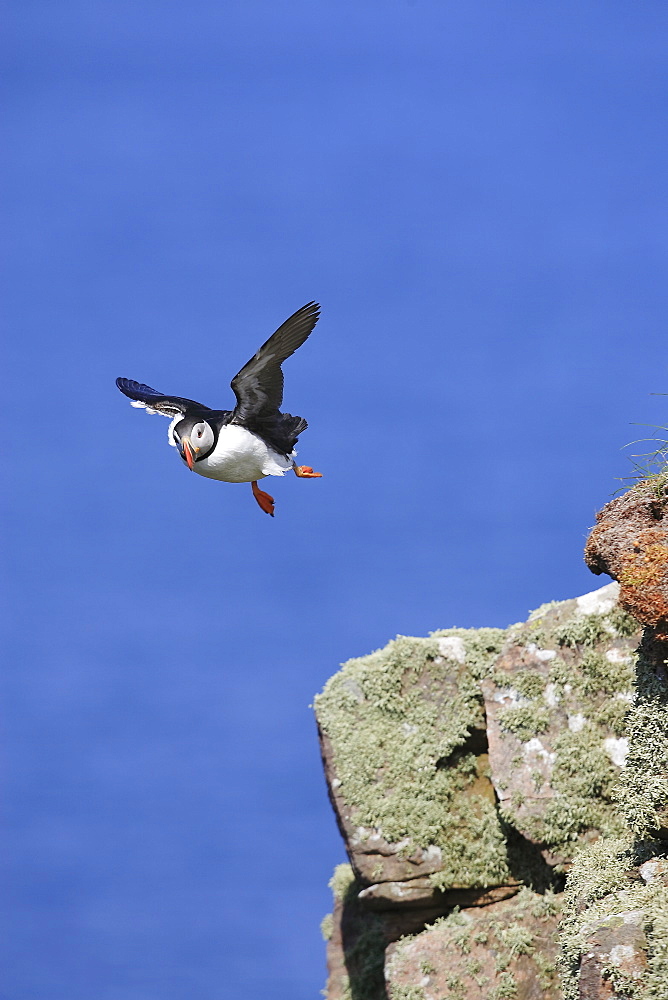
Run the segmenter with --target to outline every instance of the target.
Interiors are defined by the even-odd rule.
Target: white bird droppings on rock
[[[365,701],[365,695],[359,684],[352,678],[347,678],[342,681],[342,686],[346,691],[349,694],[353,697],[356,702],[361,703]]]
[[[568,716],[568,726],[571,731],[576,733],[582,730],[587,721],[586,717],[580,713]]]
[[[438,648],[442,655],[461,664],[466,663],[466,648],[463,639],[457,636],[440,637],[437,641]]]
[[[641,876],[645,882],[649,882],[653,881],[657,874],[660,867],[659,863],[656,859],[652,859],[641,865],[638,870]]]
[[[611,737],[604,740],[604,746],[607,754],[615,765],[623,769],[626,765],[626,758],[628,753],[629,743],[629,739],[625,737],[615,738]]]
[[[517,691],[513,688],[496,689],[493,694],[493,700],[507,707],[512,707],[526,701],[526,699],[522,699]]]
[[[534,737],[523,746],[523,753],[524,757],[528,757],[534,755],[547,759],[553,759],[555,754],[550,754],[539,739]]]
[[[555,650],[543,649],[539,647],[534,643],[530,643],[527,647],[527,651],[541,661],[546,662],[555,658],[557,654]]]
[[[633,946],[620,944],[612,947],[609,953],[609,960],[612,965],[618,967],[622,966],[625,961],[631,961],[636,953]]]
[[[441,848],[435,845],[429,845],[427,848],[422,850],[422,856],[425,861],[435,861],[440,863],[442,859],[442,853]]]
[[[605,614],[612,610],[617,603],[619,592],[619,583],[613,582],[595,591],[582,595],[576,599],[576,613],[580,615],[599,614]]]
[[[628,653],[614,647],[606,651],[605,656],[610,663],[629,663],[631,658]]]
[[[556,707],[560,701],[560,697],[557,693],[557,689],[555,683],[549,683],[544,690],[543,695],[545,701],[549,707]]]

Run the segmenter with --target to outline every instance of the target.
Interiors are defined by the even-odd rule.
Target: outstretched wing
[[[309,302],[283,323],[233,379],[231,385],[238,403],[231,421],[238,423],[243,423],[255,417],[272,415],[279,410],[283,397],[283,375],[280,365],[304,343],[314,328],[319,316],[320,306],[315,302]]]
[[[164,395],[147,385],[125,378],[117,378],[116,383],[118,389],[133,401],[131,405],[144,408],[151,413],[160,413],[171,418],[182,415],[189,411],[210,412],[210,408],[198,402],[185,398]]]

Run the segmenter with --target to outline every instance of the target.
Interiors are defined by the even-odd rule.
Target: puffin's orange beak
[[[194,461],[194,455],[193,450],[188,440],[182,439],[183,454],[190,470],[193,471]]]

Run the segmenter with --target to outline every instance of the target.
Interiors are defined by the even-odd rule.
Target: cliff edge
[[[668,533],[663,533],[664,500],[654,484],[643,484],[604,507],[586,548],[591,571],[609,573],[617,581],[581,597],[542,606],[524,622],[502,629],[445,629],[424,638],[399,637],[383,649],[344,664],[315,701],[325,776],[350,863],[338,866],[331,881],[335,909],[322,921],[328,954],[327,1000],[548,1000],[611,997],[657,1000],[668,996],[668,657]]]

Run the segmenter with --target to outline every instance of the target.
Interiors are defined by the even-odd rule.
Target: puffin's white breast
[[[215,449],[208,456],[194,463],[194,471],[202,476],[228,482],[251,482],[269,475],[283,475],[292,468],[292,458],[280,455],[257,435],[245,428],[234,424],[229,424],[221,427]]]

